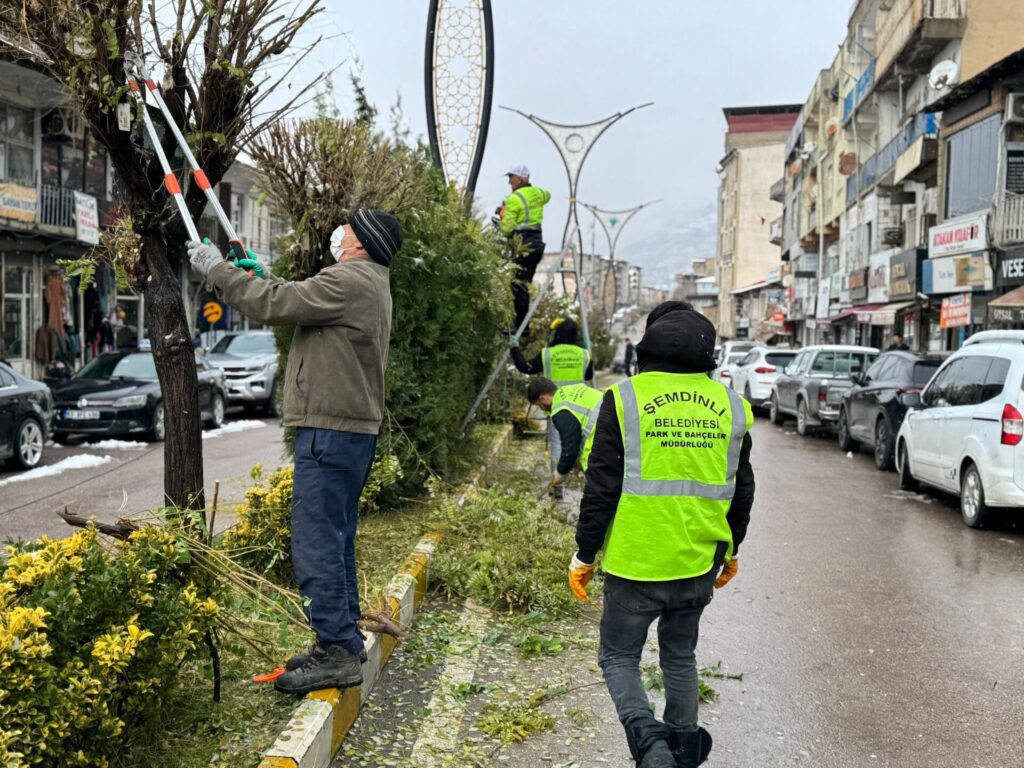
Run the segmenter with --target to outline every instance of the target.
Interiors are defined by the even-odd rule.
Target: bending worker
[[[602,392],[585,384],[575,384],[559,386],[549,379],[540,377],[531,381],[527,389],[528,401],[551,415],[551,423],[560,437],[560,454],[550,482],[553,487],[561,484],[579,461],[580,468],[586,471],[591,444],[590,440],[602,400]]]
[[[512,191],[506,198],[500,214],[500,231],[510,242],[516,269],[511,287],[515,314],[513,333],[520,327],[528,314],[530,301],[529,286],[546,249],[542,233],[543,207],[551,200],[550,192],[531,185],[529,169],[523,164],[510,169],[506,174]]]
[[[355,553],[359,498],[369,475],[384,409],[384,377],[391,329],[392,307],[388,266],[403,242],[399,223],[392,215],[372,209],[359,209],[331,237],[330,252],[337,261],[306,280],[255,279],[225,259],[214,246],[189,243],[190,263],[226,301],[250,318],[271,325],[296,325],[285,377],[283,425],[297,427],[294,447],[295,463],[292,514],[292,556],[295,575],[316,640],[311,652],[292,658],[274,686],[280,691],[294,695],[327,688],[349,688],[361,685],[364,642],[356,623],[361,619]]]
[[[704,762],[711,748],[711,736],[698,725],[698,678],[695,655],[701,615],[716,589],[724,586],[738,571],[737,551],[746,534],[754,493],[754,476],[750,463],[752,411],[747,401],[706,374],[714,368],[715,329],[708,319],[693,310],[677,309],[664,315],[656,309],[637,348],[639,374],[612,386],[604,397],[594,431],[576,535],[578,550],[570,563],[569,583],[579,600],[587,600],[586,589],[595,569],[598,551],[604,547],[605,595],[601,625],[599,662],[634,759],[643,768],[692,768]],[[657,720],[649,705],[638,665],[651,623],[658,619],[659,652],[666,696],[664,722]]]

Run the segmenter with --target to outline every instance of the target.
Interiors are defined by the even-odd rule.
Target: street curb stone
[[[367,660],[362,666],[364,682],[361,687],[343,690],[329,689],[311,693],[298,705],[286,727],[262,757],[259,768],[328,768],[380,676],[396,645],[395,639],[387,635],[370,634],[365,644]],[[387,609],[393,619],[404,630],[410,627],[428,584],[429,562],[440,540],[440,535],[433,531],[423,537],[402,564],[386,590]],[[457,500],[458,506],[463,506],[469,494],[476,486],[488,465],[506,449],[513,437],[513,427],[508,425],[492,444],[482,465],[472,475],[469,487]]]

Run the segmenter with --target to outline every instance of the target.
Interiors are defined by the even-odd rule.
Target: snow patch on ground
[[[70,470],[91,468],[112,462],[113,458],[109,456],[99,456],[92,454],[81,454],[68,457],[52,465],[40,467],[0,480],[0,486],[23,481],[34,480],[58,475]]]
[[[263,428],[267,425],[261,420],[239,420],[225,424],[223,427],[203,432],[202,437],[204,440],[216,438],[224,434],[227,434],[261,428]]]
[[[125,441],[113,439],[109,439],[89,444],[88,448],[99,450],[143,450],[149,447],[146,443],[134,441]]]

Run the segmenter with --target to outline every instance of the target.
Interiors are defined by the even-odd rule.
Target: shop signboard
[[[996,284],[1000,287],[1012,287],[1024,284],[1024,250],[1018,250],[1001,253],[999,259],[999,265],[996,274]]]
[[[816,318],[820,319],[824,319],[829,316],[831,288],[832,281],[828,278],[824,278],[819,281],[819,285],[816,306]]]
[[[982,251],[988,249],[988,213],[965,216],[950,220],[929,229],[929,258]]]
[[[889,299],[889,279],[890,261],[894,251],[888,250],[871,255],[869,262],[868,283],[868,302],[873,303],[887,303]]]
[[[913,249],[893,255],[890,262],[889,277],[889,301],[911,300],[916,298],[919,287],[919,265],[924,255],[923,249]]]
[[[1024,307],[1002,307],[988,306],[989,322],[994,325],[998,325],[1003,328],[1009,327],[1016,328],[1024,327]]]
[[[971,305],[972,297],[970,293],[963,293],[944,298],[941,305],[940,324],[941,329],[957,328],[971,325]]]
[[[0,217],[26,222],[35,222],[38,196],[36,188],[10,183],[0,183]]]
[[[75,191],[74,196],[75,204],[76,236],[79,241],[95,245],[99,240],[99,224],[96,198],[91,195]]]
[[[836,300],[840,299],[843,288],[843,275],[839,273],[835,273],[831,276],[830,293],[830,298]]]
[[[986,254],[982,253],[926,260],[923,265],[923,292],[930,294],[949,294],[975,290],[984,291],[993,290],[994,276]]]
[[[863,301],[867,300],[868,294],[868,278],[869,268],[857,269],[849,273],[848,283],[850,294],[850,300],[853,302]]]

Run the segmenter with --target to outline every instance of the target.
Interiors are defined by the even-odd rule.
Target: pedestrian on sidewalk
[[[511,287],[513,298],[515,317],[512,333],[519,329],[528,314],[530,301],[529,288],[545,250],[542,231],[543,208],[551,199],[550,192],[530,184],[530,172],[526,165],[512,166],[506,174],[512,191],[506,198],[498,216],[498,226],[502,235],[507,237],[516,268]],[[528,328],[523,335],[528,337]]]
[[[590,440],[602,400],[602,392],[585,384],[558,386],[550,379],[539,377],[530,382],[527,389],[528,401],[550,414],[551,424],[559,435],[560,448],[556,466],[552,474],[550,485],[557,488],[578,463],[582,469],[586,470],[591,444]]]
[[[296,427],[292,528],[292,558],[297,582],[317,641],[309,653],[290,659],[287,670],[276,682],[277,690],[295,695],[326,688],[350,688],[362,684],[363,638],[356,624],[361,617],[355,557],[359,497],[369,475],[384,410],[384,378],[391,328],[392,305],[388,267],[402,244],[401,226],[392,215],[375,209],[359,209],[331,236],[330,251],[336,261],[307,280],[293,282],[274,278],[256,279],[226,260],[214,246],[191,242],[188,250],[193,267],[229,303],[251,319],[271,325],[295,325],[285,377],[283,425]]]
[[[629,338],[627,337],[625,341],[624,362],[625,372],[627,377],[630,377],[634,375],[635,354],[635,347]]]
[[[711,749],[711,735],[698,725],[698,677],[695,654],[701,615],[716,589],[724,586],[738,571],[737,551],[746,534],[754,492],[754,477],[750,462],[752,413],[749,404],[736,393],[706,376],[714,367],[715,329],[708,319],[693,310],[657,308],[649,317],[645,333],[637,348],[639,375],[612,386],[604,396],[594,432],[576,535],[578,550],[570,563],[569,583],[579,600],[587,600],[586,588],[596,568],[598,551],[604,547],[603,569],[606,574],[600,636],[599,662],[626,736],[632,758],[643,768],[691,768],[703,763]],[[655,719],[638,669],[650,626],[658,619],[659,657],[667,694],[664,723]]]

